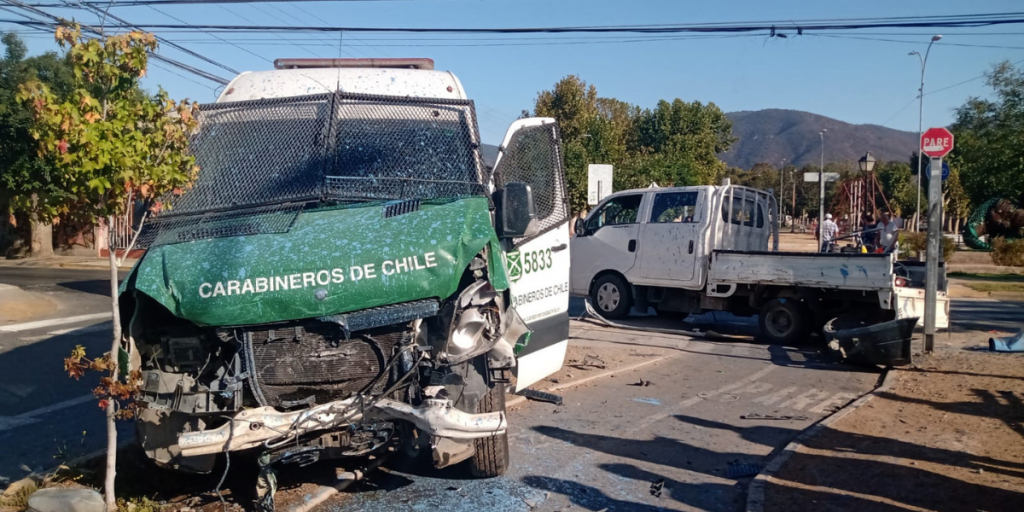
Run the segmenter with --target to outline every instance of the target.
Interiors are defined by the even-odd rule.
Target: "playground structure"
[[[839,182],[828,211],[832,213],[840,229],[841,233],[848,234],[864,230],[862,220],[864,213],[870,213],[877,218],[880,205],[884,205],[885,210],[891,210],[889,203],[874,173],[870,172],[854,178],[850,178]]]
[[[992,251],[991,242],[992,238],[1002,237],[1008,239],[1019,239],[1024,238],[1024,208],[1020,208],[1010,200],[1003,198],[992,198],[981,205],[970,215],[963,233],[963,239],[965,244],[972,249],[984,251]]]

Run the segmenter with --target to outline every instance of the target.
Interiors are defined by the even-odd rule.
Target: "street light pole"
[[[818,229],[818,235],[819,243],[823,242],[823,224],[825,213],[824,196],[825,198],[825,185],[824,162],[824,134],[828,129],[823,129],[819,134],[821,139],[821,165],[819,171],[819,206]]]
[[[917,181],[917,206],[915,214],[915,221],[914,232],[920,231],[921,182],[923,153],[923,148],[920,146],[923,133],[923,93],[925,72],[928,56],[933,43],[942,39],[943,35],[934,35],[931,40],[923,57],[919,52],[915,51],[909,53],[908,55],[915,55],[919,57],[921,68],[921,74],[919,92],[919,147],[918,158]]]

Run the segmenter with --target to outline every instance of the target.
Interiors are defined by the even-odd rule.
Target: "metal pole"
[[[823,223],[825,219],[825,207],[824,203],[825,191],[824,160],[824,133],[828,130],[823,129],[819,134],[821,138],[821,166],[819,170],[819,206],[818,229],[819,250],[820,252],[820,246],[823,242]]]
[[[925,54],[922,58],[921,53],[914,51],[908,55],[918,55],[921,66],[921,74],[919,92],[919,142],[917,184],[917,208],[915,214],[915,221],[914,232],[920,232],[920,214],[922,182],[921,183],[923,152],[922,140],[923,132],[923,94],[925,71],[928,57],[932,44],[942,38],[941,34],[932,37]]]
[[[780,197],[784,192],[784,175],[785,159],[782,159],[781,163],[780,172],[780,189],[779,187]],[[780,218],[784,214],[784,210],[783,205],[780,200],[779,205],[779,212]]]
[[[941,208],[942,210],[941,188],[942,158],[931,158],[929,181],[928,234],[926,254],[926,279],[924,323],[924,352],[928,353],[933,351],[935,333],[937,288],[939,272],[938,267],[942,251]]]

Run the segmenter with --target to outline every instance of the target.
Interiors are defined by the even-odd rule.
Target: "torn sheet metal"
[[[363,404],[361,399],[349,398],[298,411],[280,412],[272,407],[261,407],[242,411],[226,424],[214,429],[182,433],[178,438],[178,444],[184,457],[247,449],[267,443],[271,449],[299,436],[316,431],[334,430],[368,416],[409,421],[430,435],[455,439],[472,439],[496,436],[506,432],[507,422],[504,412],[473,414],[456,409],[450,400],[429,399],[419,406],[415,406],[389,399],[381,399],[369,405]]]
[[[125,281],[121,291],[134,290],[153,297],[175,315],[203,326],[248,325],[326,316],[433,297],[448,297],[456,291],[461,275],[475,255],[488,246],[489,280],[496,290],[508,288],[498,240],[491,225],[488,200],[482,197],[472,197],[441,204],[424,204],[419,211],[392,218],[382,218],[380,204],[304,211],[288,233],[230,237],[161,246],[150,249]]]

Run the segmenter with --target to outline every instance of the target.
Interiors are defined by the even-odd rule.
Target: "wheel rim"
[[[619,289],[611,283],[604,283],[599,287],[597,295],[597,302],[599,307],[602,311],[609,312],[615,310],[621,302],[621,295]]]
[[[788,336],[792,331],[795,324],[795,320],[791,312],[783,308],[775,308],[768,312],[765,321],[766,328],[773,337],[780,338]]]

